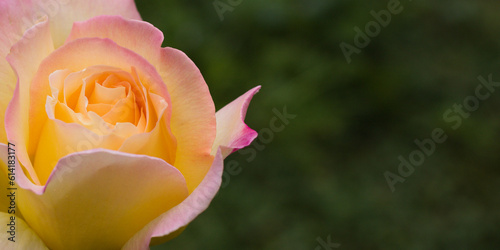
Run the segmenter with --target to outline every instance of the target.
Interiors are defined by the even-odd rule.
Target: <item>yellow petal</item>
[[[48,119],[43,128],[39,142],[39,146],[34,158],[34,167],[42,185],[45,184],[59,159],[69,154],[77,152],[99,148],[114,150],[118,150],[126,139],[139,132],[132,124],[120,124],[111,130],[102,122],[97,122],[94,131],[88,129],[79,124],[71,123],[66,123],[60,120]],[[96,115],[95,119],[102,119]],[[89,112],[91,115],[93,112]]]
[[[162,160],[152,157],[127,154],[114,151],[98,149],[70,155],[61,159],[42,192],[23,189],[23,193],[19,194],[19,206],[25,219],[50,249],[119,249],[138,231],[151,221],[181,202],[187,197],[188,192],[184,178],[179,171]]]
[[[116,101],[124,98],[127,96],[125,87],[121,86],[114,88],[105,87],[100,84],[95,83],[94,91],[93,92],[89,99],[89,103],[101,103],[112,104],[116,103]]]
[[[28,32],[22,39],[11,48],[11,51],[7,58],[18,76],[18,81],[13,99],[9,105],[6,116],[6,128],[9,140],[15,144],[18,148],[17,153],[18,159],[22,164],[28,173],[30,178],[39,185],[39,182],[29,159],[31,150],[36,147],[36,143],[29,143],[29,135],[30,124],[41,124],[34,120],[29,120],[29,107],[32,97],[30,94],[31,82],[40,64],[54,49],[49,27],[48,21],[43,21],[32,28]],[[50,94],[43,95],[44,99]],[[50,88],[48,83],[46,87]],[[44,107],[45,99],[42,107]]]
[[[176,143],[175,139],[168,128],[168,123],[166,118],[162,117],[157,123],[153,130],[149,132],[145,133],[139,133],[132,136],[125,141],[119,150],[123,152],[148,155],[160,158],[173,165],[176,160]]]
[[[133,236],[122,249],[128,250],[143,249],[147,249],[151,242],[153,245],[157,240],[162,241],[167,240],[178,235],[188,224],[207,208],[219,189],[222,181],[223,163],[222,151],[218,151],[213,162],[208,172],[198,187],[184,200],[180,204],[158,217]],[[154,242],[151,241],[152,237]]]

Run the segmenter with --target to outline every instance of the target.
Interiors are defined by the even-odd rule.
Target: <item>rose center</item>
[[[93,66],[78,72],[72,72],[68,70],[58,70],[52,73],[49,78],[51,93],[47,100],[47,111],[49,118],[63,121],[67,123],[75,123],[80,124],[98,134],[107,134],[118,126],[133,126],[138,130],[135,132],[145,132],[150,130],[150,124],[156,122],[155,112],[149,112],[151,108],[147,100],[148,91],[140,81],[134,68],[132,68],[130,73],[116,68],[105,66]]]

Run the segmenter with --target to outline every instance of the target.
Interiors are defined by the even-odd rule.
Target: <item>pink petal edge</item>
[[[248,91],[244,94],[221,109],[216,113],[217,125],[217,135],[213,146],[212,153],[215,153],[215,150],[220,147],[224,158],[236,151],[247,146],[257,137],[258,133],[245,124],[244,120],[251,100],[256,93],[261,89],[261,86],[257,86]]]
[[[22,38],[22,39],[12,46],[10,52],[6,58],[14,71],[17,78],[16,85],[13,96],[6,110],[5,125],[8,140],[17,145],[19,149],[16,154],[33,181],[38,184],[40,183],[37,177],[29,157],[28,146],[27,141],[29,126],[26,122],[28,118],[29,102],[30,98],[29,94],[32,78],[35,74],[39,64],[44,58],[54,50],[52,40],[50,34],[50,29],[48,20],[44,20],[29,29]]]
[[[159,56],[158,50],[161,48],[164,38],[162,31],[151,24],[141,20],[127,19],[121,16],[99,16],[83,21],[74,23],[71,31],[65,43],[68,43],[76,39],[92,37],[107,38],[112,40],[122,47],[127,48],[144,57],[149,61],[157,61]]]
[[[219,189],[222,181],[223,163],[223,158],[220,150],[218,150],[212,165],[205,177],[196,189],[180,204],[166,212],[150,223],[127,242],[123,249],[148,249],[152,237],[162,237],[170,234],[187,225],[192,221],[207,208]]]
[[[179,204],[188,197],[187,185],[183,176],[178,170],[161,159],[144,155],[137,155],[102,149],[95,149],[72,154],[59,160],[46,185],[37,189],[37,193],[23,192],[23,199],[19,199],[19,207],[25,219],[51,249],[74,249],[78,246],[85,245],[93,249],[101,244],[103,248],[117,248],[123,246],[134,234],[163,213]],[[79,232],[79,228],[74,228],[75,223],[79,225],[85,225],[96,230]],[[67,228],[59,233],[59,228]],[[96,240],[85,243],[89,239]],[[113,212],[116,208],[121,210]],[[103,237],[100,242],[99,235]],[[94,221],[93,218],[101,218]],[[93,216],[89,215],[98,212]],[[21,182],[17,183],[21,187]],[[124,220],[128,216],[132,217]]]

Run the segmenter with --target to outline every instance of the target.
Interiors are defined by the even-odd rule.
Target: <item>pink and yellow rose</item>
[[[0,152],[1,157],[0,188],[6,192],[0,199],[0,224],[7,225],[13,215],[8,209],[11,200],[8,196],[9,173],[16,172],[15,209],[16,232],[15,243],[10,240],[7,230],[0,230],[0,249],[147,249],[150,244],[167,240],[174,237],[208,206],[220,186],[224,158],[232,152],[250,144],[257,134],[244,123],[247,108],[252,97],[261,87],[254,88],[216,112],[208,87],[194,63],[181,51],[171,48],[162,48],[163,33],[142,20],[132,0],[0,0],[0,123],[6,125],[0,131]],[[8,167],[7,142],[15,144],[16,156],[15,170]]]

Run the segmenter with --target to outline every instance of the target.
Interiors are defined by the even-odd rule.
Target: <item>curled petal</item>
[[[250,128],[243,122],[246,115],[247,109],[252,98],[260,89],[262,87],[257,86],[224,107],[216,113],[217,125],[217,135],[212,149],[212,153],[215,153],[220,146],[225,159],[230,153],[247,146],[257,137],[257,132]]]
[[[152,237],[161,237],[168,236],[172,234],[176,234],[207,208],[219,189],[222,181],[223,163],[223,159],[220,150],[216,155],[212,165],[205,177],[199,185],[183,202],[161,215],[132,237],[122,249],[148,249]]]
[[[63,158],[59,162],[43,190],[23,189],[19,197],[19,206],[25,219],[50,249],[119,249],[137,232],[151,221],[183,201],[188,195],[185,179],[179,171],[164,161],[153,157],[128,154],[113,151],[97,149],[73,154]]]

